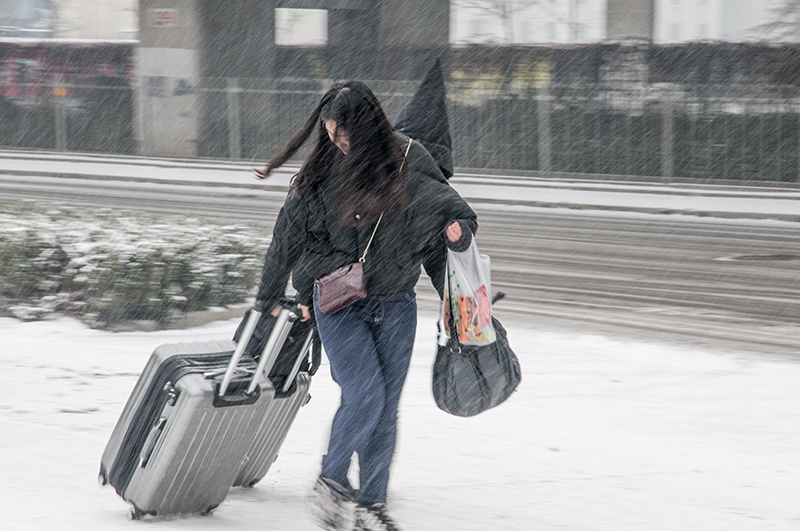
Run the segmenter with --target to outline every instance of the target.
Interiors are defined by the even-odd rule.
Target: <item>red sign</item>
[[[151,9],[149,12],[150,27],[172,27],[177,26],[177,9]]]

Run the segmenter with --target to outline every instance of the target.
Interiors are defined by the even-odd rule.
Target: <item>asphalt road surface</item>
[[[508,294],[496,307],[496,314],[506,323],[544,329],[598,333],[614,337],[664,342],[732,353],[743,352],[800,359],[800,223],[731,219],[538,208],[492,204],[472,204],[479,216],[480,228],[477,238],[481,251],[492,256],[493,289]],[[205,216],[233,220],[250,219],[269,231],[285,194],[280,188],[257,189],[32,176],[17,177],[0,175],[0,201],[36,200]],[[435,292],[422,281],[419,288],[420,311],[436,312]]]

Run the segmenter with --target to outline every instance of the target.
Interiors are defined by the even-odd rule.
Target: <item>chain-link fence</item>
[[[731,180],[800,181],[800,91],[794,86],[729,86],[632,83],[629,87],[549,84],[524,90],[501,86],[478,88],[467,80],[448,83],[450,121],[457,167],[505,170],[531,170],[661,177],[682,177],[700,180],[727,179]],[[264,161],[274,154],[304,122],[331,80],[307,79],[211,79],[143,78],[137,92],[126,84],[111,78],[91,85],[68,87],[67,97],[47,89],[48,97],[0,98],[0,145],[8,147],[115,153],[206,157]],[[391,120],[411,97],[419,83],[402,81],[368,81]]]

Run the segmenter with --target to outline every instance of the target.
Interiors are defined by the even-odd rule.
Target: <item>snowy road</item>
[[[494,287],[510,295],[497,309],[502,317],[520,323],[569,330],[590,330],[638,339],[652,336],[682,345],[710,348],[734,346],[769,355],[795,356],[800,350],[800,223],[789,220],[800,217],[800,191],[797,187],[671,186],[638,183],[580,182],[461,174],[452,179],[455,187],[470,200],[480,217],[479,246],[493,258]],[[254,181],[249,165],[219,162],[0,153],[0,200],[43,200],[172,213],[200,214],[218,219],[253,220],[268,232],[283,199],[291,172],[280,173],[263,182]],[[420,285],[421,302],[429,309],[435,305],[433,292]]]

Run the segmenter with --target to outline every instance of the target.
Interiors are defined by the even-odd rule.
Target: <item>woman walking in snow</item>
[[[284,292],[290,273],[304,320],[313,311],[333,377],[341,388],[341,403],[332,424],[328,449],[310,499],[312,515],[322,528],[334,531],[351,529],[355,507],[355,530],[397,530],[385,509],[389,471],[395,447],[398,403],[408,370],[416,331],[417,312],[414,288],[423,265],[441,296],[446,245],[458,251],[466,250],[477,227],[476,214],[448,183],[426,148],[394,130],[373,93],[363,83],[353,81],[336,84],[324,94],[301,131],[257,175],[263,179],[289,159],[315,131],[315,146],[293,181],[286,201],[278,216],[262,274],[256,310],[278,314],[277,300]],[[368,247],[368,254],[363,264],[367,297],[331,314],[321,312],[316,281],[340,267],[356,262]],[[360,472],[358,491],[352,489],[347,477],[353,453],[357,453]]]

